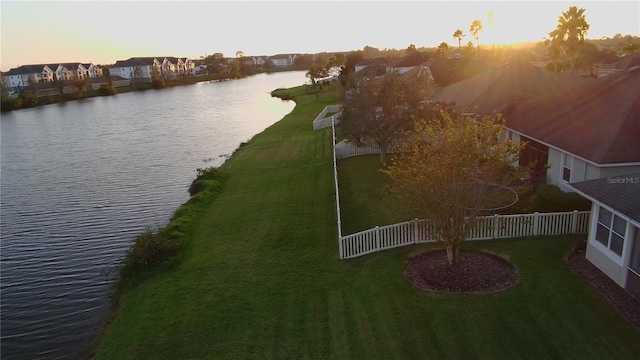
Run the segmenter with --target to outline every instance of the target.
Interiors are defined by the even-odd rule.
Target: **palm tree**
[[[549,38],[544,40],[544,45],[548,48],[547,53],[548,57],[552,60],[554,67],[554,72],[557,73],[558,71],[558,64],[560,56],[562,52],[562,45],[557,39],[553,38]]]
[[[462,38],[466,35],[463,34],[462,30],[458,29],[453,33],[453,37],[457,39],[459,43],[459,50],[461,50],[461,42]]]
[[[562,12],[562,15],[558,19],[558,23],[555,29],[549,33],[550,37],[561,43],[565,53],[569,56],[570,64],[570,71],[574,71],[576,59],[579,54],[580,49],[584,43],[584,40],[590,26],[586,21],[583,8],[579,9],[575,6],[570,6],[568,11]]]
[[[438,47],[437,50],[437,54],[444,58],[446,56],[446,52],[450,49],[450,47],[446,42],[442,42]]]
[[[620,52],[624,55],[629,55],[636,52],[640,51],[640,43],[635,43],[631,35],[628,35],[625,37],[626,41],[621,43],[620,42],[621,49],[620,47]]]
[[[481,21],[476,19],[472,23],[470,27],[469,33],[473,36],[476,41],[478,50],[478,58],[480,58],[479,37],[479,33],[483,28],[482,23]]]

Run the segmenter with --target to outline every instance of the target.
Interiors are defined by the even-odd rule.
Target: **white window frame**
[[[567,154],[563,152],[562,155],[562,165],[560,174],[560,178],[563,182],[568,183],[571,181],[572,170],[573,164],[573,156]],[[568,176],[569,180],[565,179],[565,170],[568,170]]]
[[[602,249],[621,265],[622,265],[622,256],[624,253],[626,242],[626,235],[629,230],[628,228],[629,222],[618,215],[613,211],[599,205],[595,220],[594,234],[592,239],[592,243]],[[612,243],[612,238],[615,236],[622,238],[622,243],[619,255],[611,249]],[[624,234],[620,234],[620,232],[615,229],[616,220],[623,223]],[[603,222],[601,218],[601,212],[607,211],[611,216],[606,222]],[[603,234],[599,234],[599,229],[606,231],[606,244],[600,241],[605,239],[598,239],[600,235],[605,235]]]
[[[635,273],[640,276],[640,228],[636,226],[632,225],[631,228],[634,232],[634,236],[630,238],[633,244],[631,251],[632,251],[629,265],[629,269]]]

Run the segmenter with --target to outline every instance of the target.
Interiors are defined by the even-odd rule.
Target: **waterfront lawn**
[[[178,266],[157,274],[124,294],[117,314],[98,347],[96,359],[234,359],[241,358],[314,359],[379,358],[419,359],[432,358],[463,359],[476,358],[499,359],[529,358],[632,359],[640,352],[640,332],[627,322],[596,290],[569,269],[563,259],[572,249],[576,240],[570,237],[550,237],[465,243],[464,249],[474,251],[486,249],[509,257],[521,276],[518,285],[503,292],[486,295],[430,293],[413,286],[403,273],[406,260],[413,255],[437,245],[412,246],[381,252],[350,260],[338,260],[330,129],[312,131],[311,122],[325,105],[337,103],[333,94],[308,94],[301,88],[295,88],[297,106],[290,115],[252,139],[223,166],[228,180],[199,222],[189,251]],[[376,223],[378,209],[358,208],[362,224]]]

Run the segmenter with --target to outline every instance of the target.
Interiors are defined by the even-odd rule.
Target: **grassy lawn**
[[[485,295],[429,293],[413,286],[403,273],[406,259],[434,245],[406,247],[349,260],[339,260],[333,187],[330,128],[313,132],[311,122],[325,105],[337,103],[333,93],[309,94],[297,87],[291,91],[298,104],[292,113],[260,134],[233,155],[222,168],[228,176],[222,192],[213,199],[198,224],[189,251],[178,266],[157,274],[125,293],[118,311],[97,349],[96,359],[234,359],[249,358],[272,359],[444,359],[532,359],[551,358],[574,359],[635,359],[640,352],[640,332],[630,324],[592,287],[568,268],[563,259],[571,252],[576,239],[569,237],[536,238],[465,243],[464,249],[472,251],[488,250],[508,256],[521,276],[517,286],[500,293]],[[376,183],[384,184],[384,178],[372,179],[377,174],[377,158],[364,157],[339,163],[342,170],[348,165],[354,172],[341,174],[341,195],[345,232],[396,221],[397,214],[390,209],[371,208],[385,199]],[[372,195],[355,194],[368,189]]]

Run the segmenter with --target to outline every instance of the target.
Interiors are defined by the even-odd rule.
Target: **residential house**
[[[125,60],[119,60],[114,65],[109,68],[110,74],[119,76],[123,78],[141,82],[150,82],[155,75],[167,79],[173,79],[195,75],[195,63],[189,59],[185,58],[167,57],[135,57]]]
[[[640,66],[640,52],[637,52],[611,61],[594,64],[594,74],[597,78],[624,71],[635,66]]]
[[[259,68],[263,67],[268,58],[267,56],[253,56],[249,58],[250,62],[254,67]]]
[[[576,88],[561,93],[529,100],[521,103],[506,116],[506,126],[509,130],[511,137],[530,143],[530,151],[524,154],[546,164],[546,183],[558,185],[563,191],[573,191],[569,183],[624,175],[640,172],[640,67],[634,67],[627,71],[596,79]]]
[[[526,165],[535,161],[537,176],[535,182],[546,182],[549,148],[543,141],[536,138],[521,128],[515,129],[510,125],[517,123],[518,119],[512,116],[512,112],[523,102],[540,99],[548,95],[551,99],[561,96],[561,94],[595,81],[593,78],[584,78],[561,74],[557,74],[535,66],[523,59],[515,58],[514,61],[490,69],[477,75],[442,88],[432,99],[432,101],[453,104],[454,109],[460,112],[483,115],[493,115],[500,114],[507,119],[507,131],[503,137],[526,142],[526,146],[521,154],[520,161],[521,165]],[[543,106],[544,102],[537,107]]]
[[[640,299],[640,173],[622,175],[568,184],[574,190],[586,198],[592,201],[592,208],[585,257],[619,285]]]
[[[297,54],[280,54],[276,55],[273,55],[268,58],[272,63],[274,67],[290,67],[294,65]]]
[[[56,80],[81,80],[87,78],[96,78],[102,76],[102,70],[98,67],[91,63],[60,63],[58,64],[43,64],[25,65],[12,69],[5,74],[6,80],[8,86],[17,89],[28,87],[34,83],[50,82]]]
[[[373,77],[385,75],[387,72],[388,66],[384,59],[367,59],[357,63],[354,67],[354,72],[355,76],[359,77],[366,76],[373,76]]]
[[[159,76],[161,64],[155,57],[135,57],[124,60],[118,60],[113,66],[109,67],[109,71],[110,75],[119,76],[126,79],[130,79],[134,82],[151,82],[152,78],[157,75]]]
[[[593,202],[586,258],[621,286],[638,295],[640,289],[640,162],[640,65],[599,78],[569,77],[552,73],[521,62],[500,67],[444,88],[434,97],[434,101],[455,102],[456,109],[481,114],[502,113],[506,119],[506,137],[527,143],[519,161],[524,165],[532,161],[544,165],[540,170],[546,183],[558,185],[564,191],[575,191]]]

